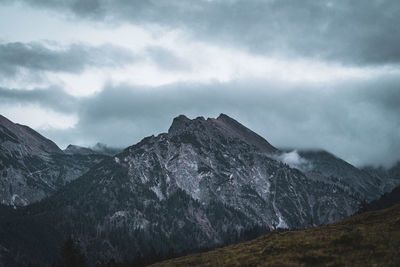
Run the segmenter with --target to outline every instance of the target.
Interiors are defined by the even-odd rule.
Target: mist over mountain
[[[70,146],[63,152],[50,143],[54,153],[40,150],[43,156],[38,158],[49,166],[56,155],[62,159],[60,166],[69,165],[74,170],[81,167],[80,178],[63,176],[65,181],[71,181],[48,194],[49,197],[31,205],[13,211],[3,206],[0,212],[1,257],[3,261],[12,264],[23,264],[31,260],[48,264],[55,260],[64,241],[70,236],[74,238],[91,263],[101,260],[132,258],[136,251],[144,255],[154,250],[165,254],[172,249],[177,252],[188,251],[221,246],[239,241],[245,233],[258,233],[280,229],[303,229],[310,226],[330,223],[354,214],[363,201],[376,199],[398,181],[398,177],[373,175],[357,168],[325,151],[280,151],[263,138],[227,115],[222,114],[217,118],[202,118],[190,119],[182,115],[175,118],[167,133],[147,137],[138,143],[111,157],[92,153],[93,149]],[[15,141],[10,131],[2,145],[8,148],[10,142],[19,148],[27,146]],[[91,163],[82,167],[83,159]],[[33,240],[40,242],[41,246],[35,246]],[[48,176],[50,182],[55,176]],[[36,170],[42,170],[41,164]]]
[[[123,149],[121,148],[108,146],[108,145],[101,143],[97,142],[94,146],[90,147],[89,148],[97,153],[102,154],[109,155],[111,156],[116,154],[120,152],[122,152]]]

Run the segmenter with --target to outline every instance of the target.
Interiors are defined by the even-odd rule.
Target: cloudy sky
[[[316,148],[326,149],[356,165],[375,164],[391,165],[400,158],[400,2],[380,0],[334,0],[293,1],[287,0],[184,0],[0,0],[0,113],[15,122],[28,125],[53,140],[62,148],[69,144],[92,145],[98,142],[121,147],[134,144],[146,136],[167,131],[174,117],[180,114],[193,118],[198,116],[213,117],[226,113],[260,134],[277,147]]]

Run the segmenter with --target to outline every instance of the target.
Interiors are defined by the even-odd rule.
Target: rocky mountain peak
[[[218,118],[209,118],[206,120],[202,117],[198,117],[192,120],[183,115],[174,118],[172,125],[169,129],[168,134],[170,137],[174,137],[182,135],[189,135],[199,140],[221,139],[241,141],[262,152],[269,153],[276,153],[278,150],[262,137],[252,131],[232,118],[225,114],[220,114]]]
[[[255,147],[263,152],[270,153],[274,153],[278,151],[275,147],[272,146],[269,142],[259,135],[249,129],[237,121],[225,114],[221,113],[217,119],[212,121],[228,135],[241,140],[245,140],[249,144]]]
[[[106,158],[106,156],[96,154],[90,149],[71,145],[67,148],[65,153],[53,142],[27,126],[15,123],[0,115],[0,203],[15,206],[24,206],[42,199],[56,192],[62,186],[80,176],[84,173],[92,166]]]
[[[13,124],[13,122],[12,122],[5,117],[0,114],[0,125],[7,126],[9,126]]]
[[[8,147],[8,150],[20,150],[24,154],[28,153],[34,155],[41,155],[49,153],[62,153],[62,150],[53,142],[27,126],[14,123],[3,116],[0,115],[0,140],[4,148]]]
[[[179,116],[174,118],[172,123],[168,131],[168,134],[171,135],[177,135],[184,131],[189,124],[190,124],[191,120],[184,115],[179,115]]]

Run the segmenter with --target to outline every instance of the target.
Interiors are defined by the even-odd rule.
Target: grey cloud
[[[391,0],[357,1],[344,0],[338,1],[325,0],[317,1],[312,0],[300,1],[289,0],[273,1],[260,1],[256,0],[242,1],[231,0],[209,1],[179,1],[171,0],[167,1],[87,0],[48,0],[26,1],[20,0],[31,5],[42,8],[50,8],[75,15],[80,18],[84,17],[92,19],[108,21],[129,21],[133,23],[144,24],[155,23],[165,27],[186,29],[193,37],[216,42],[222,45],[232,45],[247,49],[252,52],[266,55],[273,54],[282,54],[289,57],[310,57],[334,61],[346,64],[375,65],[380,64],[398,64],[400,60],[400,15],[400,2]]]
[[[360,97],[360,101],[363,101],[377,105],[381,108],[393,111],[394,114],[400,114],[400,86],[398,74],[386,75],[384,79],[375,80],[367,85],[365,85],[363,89],[359,89],[356,93],[359,93]]]
[[[0,87],[0,103],[9,104],[13,103],[26,104],[36,104],[43,107],[55,110],[61,112],[66,113],[70,113],[76,111],[79,107],[78,103],[78,99],[66,93],[60,88],[56,87],[42,88],[37,88],[32,90],[16,89],[12,89]]]
[[[91,66],[99,67],[104,66],[121,66],[136,60],[136,56],[132,54],[129,50],[109,45],[104,45],[96,47],[91,47],[81,44],[74,44],[65,49],[59,49],[53,50],[40,43],[4,43],[0,45],[0,75],[8,77],[14,76],[24,69],[34,72],[40,72],[44,71],[55,72],[81,73],[86,67]]]
[[[164,48],[157,46],[151,46],[146,49],[147,53],[153,62],[161,69],[167,71],[184,70],[188,71],[191,67],[189,63],[183,59],[176,56],[174,52]]]

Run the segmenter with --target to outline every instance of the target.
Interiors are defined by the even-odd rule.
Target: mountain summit
[[[19,156],[24,156],[31,155],[42,156],[46,155],[50,153],[62,153],[62,151],[56,144],[25,125],[16,124],[4,117],[5,116],[0,115],[0,144],[4,152],[6,151],[10,153],[13,151],[18,152]]]
[[[217,119],[209,118],[206,120],[202,117],[198,117],[192,121],[182,114],[174,119],[172,124],[168,131],[169,136],[186,135],[191,135],[201,141],[206,141],[212,138],[214,142],[223,141],[234,140],[243,142],[261,152],[270,153],[274,153],[278,150],[270,144],[263,138],[230,117],[224,114],[221,114]]]

